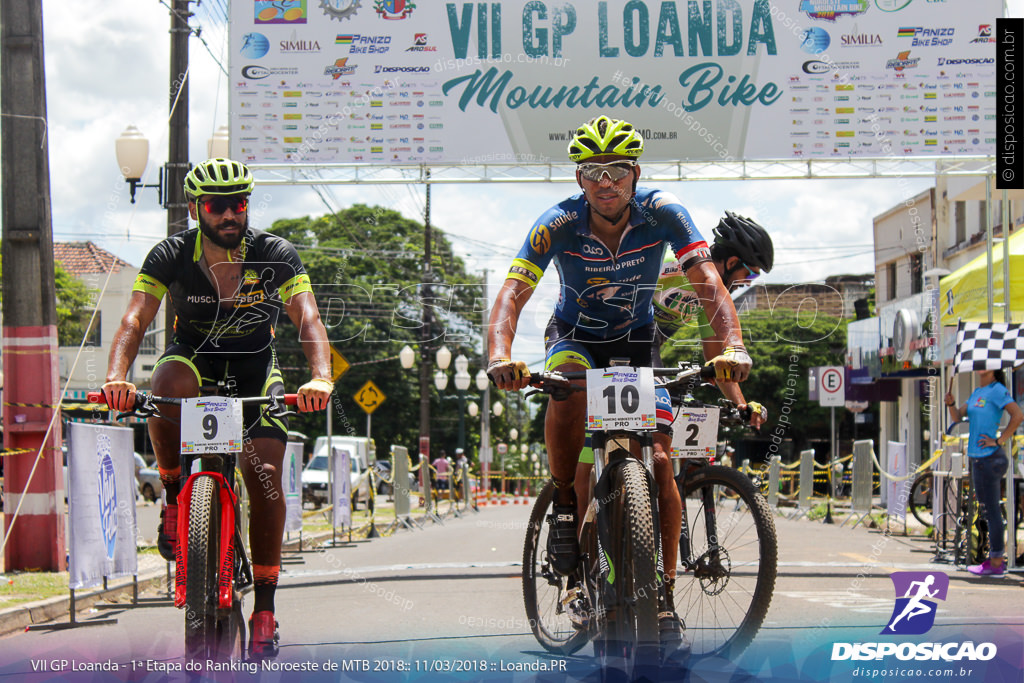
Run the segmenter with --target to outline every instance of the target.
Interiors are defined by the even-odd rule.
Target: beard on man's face
[[[227,221],[221,222],[220,227],[224,228],[229,227],[238,227],[238,232],[233,235],[221,235],[218,230],[211,226],[204,216],[199,212],[198,221],[201,232],[205,236],[213,243],[217,246],[226,249],[235,249],[240,245],[244,238],[245,233],[248,227],[248,216],[247,213],[241,222],[237,218]]]

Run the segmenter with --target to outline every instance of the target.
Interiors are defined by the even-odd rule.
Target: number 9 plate
[[[241,399],[227,397],[198,397],[181,400],[181,453],[209,453],[242,452],[242,428],[243,424]]]
[[[652,368],[613,367],[613,368],[587,370],[588,430],[652,430],[656,428],[654,379]]]

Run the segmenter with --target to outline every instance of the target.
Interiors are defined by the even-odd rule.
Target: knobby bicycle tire
[[[609,573],[606,577],[617,597],[617,607],[608,605],[606,631],[595,643],[595,652],[603,662],[602,668],[620,669],[627,674],[646,663],[645,648],[657,648],[659,642],[658,599],[660,584],[657,570],[658,538],[655,532],[650,492],[645,470],[639,461],[629,458],[615,470],[612,485],[612,500],[607,503],[610,525],[609,534],[611,547],[602,549],[607,555]]]
[[[185,618],[185,641],[186,657],[193,659],[213,659],[216,652],[217,640],[217,594],[218,558],[216,532],[219,528],[219,505],[216,479],[209,476],[200,476],[193,483],[191,501],[189,509],[189,526],[186,550],[187,556]]]
[[[570,654],[580,649],[588,639],[588,632],[573,625],[561,601],[567,584],[575,583],[575,578],[560,577],[550,566],[546,558],[547,519],[554,496],[554,485],[549,481],[539,494],[531,512],[524,546],[522,575],[524,604],[530,627],[537,641],[548,651],[561,654]]]
[[[693,657],[719,656],[729,658],[737,657],[750,643],[762,625],[771,602],[777,571],[777,538],[774,523],[767,502],[746,476],[735,470],[719,466],[708,466],[692,472],[680,487],[689,537],[689,557],[679,556],[682,567],[678,566],[674,599],[677,612],[684,621]],[[712,501],[714,524],[710,534],[707,501]]]
[[[194,481],[189,512],[189,530],[187,542],[186,600],[185,609],[185,645],[186,657],[193,659],[225,660],[233,656],[240,656],[245,633],[240,594],[234,592],[231,609],[220,609],[218,599],[220,508],[218,481],[209,476],[200,476]]]

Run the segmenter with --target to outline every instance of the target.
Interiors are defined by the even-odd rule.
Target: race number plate
[[[181,453],[242,452],[243,423],[241,399],[227,397],[199,397],[181,400]]]
[[[652,368],[613,367],[615,368],[587,370],[588,430],[636,429],[652,429],[656,428],[655,409],[654,380]]]
[[[681,458],[706,458],[715,456],[718,431],[719,413],[718,407],[690,408],[684,407],[679,410],[672,424],[673,433],[672,442],[672,457]]]

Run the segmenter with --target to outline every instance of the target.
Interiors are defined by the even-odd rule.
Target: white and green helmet
[[[643,136],[629,123],[602,115],[591,120],[578,128],[568,147],[568,154],[571,161],[581,163],[593,157],[603,155],[616,155],[639,158],[644,150]]]
[[[185,177],[184,182],[184,189],[189,200],[205,195],[222,195],[251,194],[254,187],[254,179],[248,168],[239,162],[223,158],[213,158],[204,161],[193,167]]]

